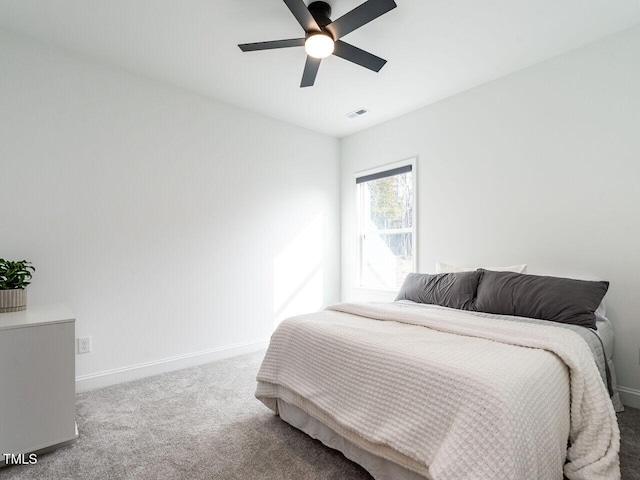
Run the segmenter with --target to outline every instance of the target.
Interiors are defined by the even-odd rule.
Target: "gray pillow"
[[[476,298],[471,306],[472,310],[490,313],[525,317],[579,325],[595,329],[596,321],[595,312],[608,289],[609,281],[588,281],[557,277],[540,276],[506,272],[497,272],[481,270],[482,274],[477,290]]]
[[[395,300],[410,300],[419,303],[431,304],[460,309],[469,309],[473,301],[482,272],[478,271],[437,274],[433,275],[429,274],[410,273],[406,278]]]

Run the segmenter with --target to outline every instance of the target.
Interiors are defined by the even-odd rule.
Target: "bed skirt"
[[[375,480],[428,480],[428,478],[407,469],[395,463],[372,454],[360,448],[311,416],[299,408],[288,403],[281,399],[277,399],[277,410],[281,419],[327,446],[340,452],[347,458],[361,466],[370,473]]]

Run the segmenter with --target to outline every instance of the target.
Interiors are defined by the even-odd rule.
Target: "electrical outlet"
[[[88,337],[84,337],[78,338],[78,354],[87,353],[91,352],[91,338],[90,336]]]

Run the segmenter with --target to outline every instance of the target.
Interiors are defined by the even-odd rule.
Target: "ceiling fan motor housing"
[[[314,1],[308,5],[308,9],[311,14],[316,21],[318,25],[322,28],[331,23],[330,17],[331,13],[331,6],[327,3],[323,1]]]

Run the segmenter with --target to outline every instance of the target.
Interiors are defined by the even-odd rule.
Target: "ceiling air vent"
[[[356,110],[345,115],[348,118],[355,118],[363,115],[369,112],[370,111],[365,108],[361,108],[357,110]]]

